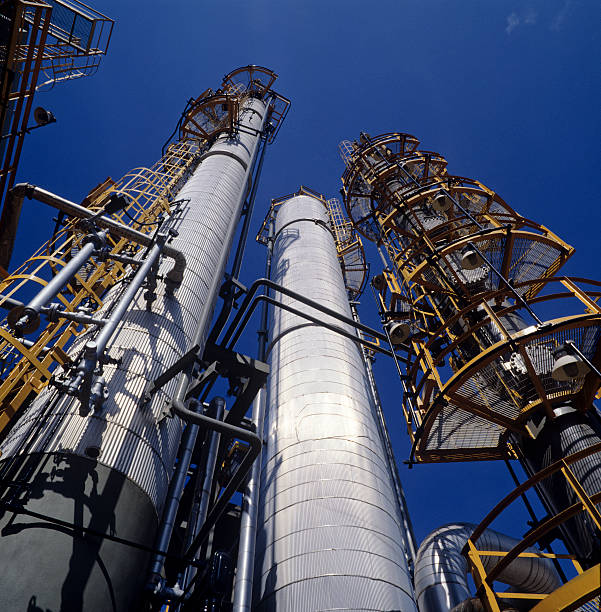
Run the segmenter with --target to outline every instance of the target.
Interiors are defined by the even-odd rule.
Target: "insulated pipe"
[[[126,291],[116,304],[109,317],[103,325],[101,330],[95,338],[86,342],[83,357],[77,369],[77,375],[70,385],[70,394],[78,396],[81,402],[81,409],[80,413],[83,417],[88,414],[91,402],[96,409],[95,401],[100,403],[103,398],[99,397],[95,400],[91,399],[93,376],[99,362],[103,363],[107,345],[118,327],[139,290],[145,281],[152,268],[159,259],[166,240],[166,235],[159,233],[155,244],[141,264],[135,275],[127,287]]]
[[[461,552],[477,526],[470,523],[451,523],[440,527],[428,535],[422,543],[418,551],[414,579],[416,596],[420,612],[439,612],[450,609],[473,596],[468,586],[467,571],[467,561]],[[550,559],[535,557],[517,558],[499,575],[498,580],[510,585],[519,592],[534,593],[550,593],[561,585],[561,580]],[[489,529],[481,535],[476,544],[479,550],[500,551],[508,551],[518,544],[519,540]],[[499,560],[499,557],[483,556],[480,558],[486,572],[490,571]],[[529,548],[524,552],[535,553],[540,552],[533,548]]]
[[[17,332],[28,333],[35,331],[39,325],[40,310],[59,293],[64,286],[75,276],[96,250],[100,249],[104,244],[106,237],[104,232],[87,236],[83,240],[83,244],[80,250],[48,283],[44,288],[40,290],[30,302],[22,308],[17,306],[13,312],[19,317],[12,326]]]
[[[114,235],[143,246],[150,246],[152,242],[152,236],[138,231],[103,215],[97,216],[93,211],[46,190],[28,183],[19,183],[12,188],[11,193],[15,197],[23,199],[25,197],[39,201],[76,218],[87,219],[94,217],[94,221],[98,226],[106,228]],[[181,284],[186,266],[186,259],[184,253],[167,244],[164,249],[164,255],[174,260],[174,265],[167,273],[167,279],[172,290],[176,289]]]
[[[186,272],[175,300],[163,282],[158,284],[151,312],[140,290],[109,345],[103,370],[108,396],[101,409],[85,417],[80,416],[77,401],[49,386],[32,402],[1,444],[2,460],[14,462],[16,475],[34,493],[19,501],[25,509],[66,521],[78,521],[84,526],[147,546],[153,542],[182,433],[182,421],[178,418],[165,418],[165,402],[174,392],[178,380],[169,381],[144,407],[139,401],[147,384],[175,363],[193,343],[202,348],[217,297],[233,235],[238,222],[264,120],[265,102],[251,97],[243,104],[238,120],[243,129],[234,135],[220,135],[176,196],[184,201],[171,225],[178,233],[172,245],[187,261]],[[37,606],[52,609],[102,610],[112,597],[119,612],[135,609],[145,584],[148,553],[103,539],[81,538],[45,525],[34,529],[7,512],[0,516],[0,564],[5,571],[0,597],[0,609],[26,608],[33,592],[37,594]],[[118,284],[103,296],[104,308],[99,317],[110,311],[124,291]],[[87,331],[75,340],[68,353],[75,358],[93,334]],[[21,448],[42,417],[46,421],[24,454]],[[167,275],[171,262],[162,262],[158,276]],[[137,234],[120,227],[137,242]],[[245,469],[250,468],[251,455]]]
[[[326,307],[350,322],[339,325],[351,336],[347,338],[321,325],[339,321],[323,313],[316,324],[308,324],[297,314],[273,308],[269,336],[271,344],[269,390],[255,566],[253,611],[285,610],[291,612],[331,609],[416,611],[409,569],[405,561],[400,513],[369,390],[369,383],[361,355],[332,232],[328,230],[329,214],[322,200],[301,194],[279,205],[277,211],[272,268],[273,281]],[[282,306],[286,309],[295,298],[279,294]]]
[[[259,492],[261,470],[260,453],[252,467],[250,477],[244,491],[242,509],[234,591],[233,612],[250,612],[252,608],[252,595],[256,540]],[[264,418],[266,399],[266,389],[261,387],[253,404],[253,412],[252,419],[254,423],[258,425],[258,430],[261,434]]]
[[[185,558],[190,559],[194,556],[199,548],[204,542],[210,531],[227,506],[231,497],[236,491],[246,476],[253,462],[261,451],[262,441],[256,434],[247,430],[207,416],[195,413],[187,409],[181,401],[174,398],[171,404],[176,415],[186,421],[198,424],[220,433],[242,440],[248,443],[250,447],[235,473],[217,501],[212,508],[205,521],[192,543],[184,553]]]
[[[208,431],[208,446],[204,462],[204,474],[202,480],[195,485],[194,499],[188,522],[190,527],[186,534],[184,549],[188,549],[205,521],[207,516],[209,505],[211,501],[211,495],[221,434],[216,431]],[[178,585],[185,590],[197,573],[196,565],[190,565],[183,571],[183,577],[178,577]],[[215,398],[215,403],[211,406],[212,410],[208,416],[222,422],[225,409],[225,401],[221,398]]]
[[[234,589],[233,612],[250,612],[252,608],[253,579],[256,543],[258,508],[260,492],[261,474],[261,456],[259,456],[253,465],[250,477],[244,492],[240,524],[240,532]],[[266,388],[261,388],[253,405],[253,419],[258,435],[263,439],[266,398]],[[258,338],[258,359],[264,362],[266,358],[269,307],[267,302],[264,302],[261,314],[261,320]],[[274,227],[273,219],[269,220],[265,277],[269,279],[271,275]]]
[[[532,440],[522,439],[518,440],[521,462],[527,474],[531,476],[553,463],[569,455],[589,448],[600,442],[601,432],[599,421],[570,407],[566,407],[566,412],[556,417],[553,421],[545,423],[537,437]],[[600,532],[588,512],[583,512],[558,527],[564,536],[567,550],[576,556],[585,569],[599,563]],[[548,511],[555,514],[580,500],[579,495],[560,472],[537,483],[537,489]],[[570,464],[569,468],[586,493],[591,497],[601,492],[601,452],[597,452]],[[601,511],[601,503],[596,508]]]

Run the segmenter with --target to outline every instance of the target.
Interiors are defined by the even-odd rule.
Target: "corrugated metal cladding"
[[[41,412],[53,403],[44,436],[39,437],[29,452],[52,452],[61,451],[83,455],[86,448],[92,446],[101,448],[100,462],[125,474],[148,494],[159,512],[176,454],[182,427],[179,418],[159,419],[166,400],[174,390],[176,379],[165,385],[147,408],[140,408],[139,400],[147,382],[155,378],[178,359],[188,347],[203,309],[213,310],[217,295],[208,295],[213,278],[222,276],[224,271],[218,268],[220,253],[231,246],[226,241],[230,224],[237,223],[240,213],[239,201],[247,186],[245,182],[246,167],[251,163],[259,139],[255,133],[241,132],[233,138],[221,136],[178,194],[177,199],[189,199],[179,220],[173,226],[180,234],[171,244],[184,253],[187,263],[183,283],[174,297],[167,296],[160,280],[152,312],[146,312],[142,289],[114,337],[109,353],[110,357],[123,359],[120,364],[104,367],[110,395],[101,413],[83,417],[79,416],[79,401],[66,397],[58,398],[55,390],[43,392],[24,415],[1,449],[4,458],[16,451],[20,442],[39,420]],[[242,124],[252,130],[260,130],[265,106],[262,101],[253,99],[245,106],[240,119]],[[123,288],[117,286],[106,299],[108,306],[118,297]],[[164,275],[174,263],[166,258],[161,265],[160,274]],[[85,336],[70,352],[74,353],[86,338]]]
[[[258,611],[310,612],[320,610],[416,610],[402,543],[400,516],[373,405],[369,399],[367,374],[357,344],[280,309],[273,309],[271,327],[269,399],[261,493],[254,600]],[[310,220],[328,221],[326,209],[318,199],[304,195],[295,197],[278,207],[272,274],[273,280],[351,318],[351,314],[332,235],[327,228]],[[282,298],[285,303],[299,305],[289,298]],[[324,320],[337,321],[317,313]]]

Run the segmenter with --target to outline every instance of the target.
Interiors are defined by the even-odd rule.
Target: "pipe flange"
[[[95,232],[87,235],[82,239],[82,245],[89,244],[87,243],[92,243],[96,250],[101,250],[105,246],[106,236],[104,232]]]
[[[7,321],[12,330],[20,334],[28,334],[37,330],[40,324],[40,316],[37,311],[24,305],[19,305],[11,309],[7,315]]]

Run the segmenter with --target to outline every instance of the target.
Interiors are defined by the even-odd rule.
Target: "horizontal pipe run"
[[[0,296],[0,307],[7,310],[11,310],[17,307],[22,307],[24,306],[23,302],[7,296]]]
[[[244,315],[252,298],[260,286],[265,286],[268,288],[288,296],[339,320],[381,341],[387,342],[387,337],[383,334],[363,324],[345,316],[336,311],[326,307],[296,292],[286,288],[266,278],[256,279],[249,288],[247,293],[236,316],[230,325],[220,345],[225,346],[232,336],[236,327]],[[230,348],[236,343],[230,341]],[[239,331],[236,336],[236,341],[239,336]],[[356,340],[356,335],[352,337]],[[374,347],[370,343],[369,347]]]
[[[327,323],[317,318],[302,312],[295,308],[282,303],[266,295],[259,295],[254,298],[244,317],[243,323],[236,332],[230,343],[229,349],[231,349],[236,343],[259,302],[264,301],[307,320],[318,326],[322,327],[339,334],[370,349],[390,357],[395,356],[392,352],[361,338],[356,335],[341,328],[335,325]],[[348,319],[337,314],[336,318],[346,323]],[[355,328],[360,329],[359,325],[352,322],[350,324]],[[317,310],[321,309],[316,306]]]
[[[105,216],[98,216],[88,209],[42,188],[26,183],[19,183],[12,188],[11,193],[14,197],[34,199],[76,218],[87,219],[94,217],[94,221],[97,225],[106,229],[114,235],[131,241],[142,246],[151,246],[153,241],[151,236],[138,231]],[[166,275],[168,285],[174,290],[181,284],[186,266],[186,260],[184,254],[173,247],[166,245],[163,251],[164,255],[174,260],[174,266]]]

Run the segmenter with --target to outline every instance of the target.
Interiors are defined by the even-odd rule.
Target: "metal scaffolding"
[[[487,519],[473,534],[467,552],[478,590],[487,610],[499,610],[499,595],[493,593],[492,581],[533,542],[544,541],[544,535],[557,526],[580,575],[595,564],[594,542],[600,522],[601,466],[598,440],[601,430],[592,399],[599,396],[601,381],[601,282],[557,275],[574,250],[547,228],[520,215],[481,182],[448,174],[446,161],[440,154],[419,149],[418,139],[406,133],[388,133],[373,138],[363,132],[357,142],[344,141],[339,148],[346,167],[342,178],[344,203],[352,224],[361,233],[378,244],[385,267],[371,282],[390,346],[394,351],[403,387],[403,412],[412,444],[410,463],[519,458],[530,478],[526,487],[534,486],[550,516],[486,575],[477,552],[477,541],[491,521]],[[575,314],[542,320],[554,308]],[[577,597],[593,598],[589,581]],[[566,481],[548,476],[558,470],[565,472]],[[437,610],[434,597],[424,609]]]

